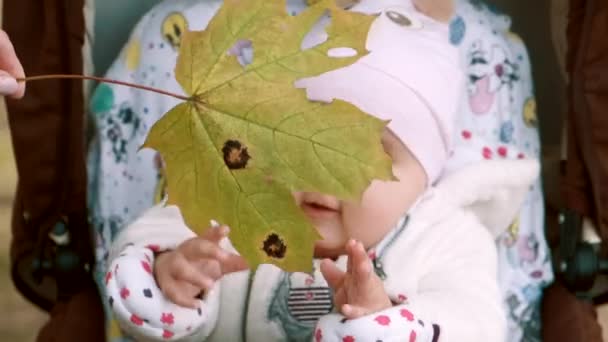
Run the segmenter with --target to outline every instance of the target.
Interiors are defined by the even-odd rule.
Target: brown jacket
[[[569,108],[568,113],[568,157],[564,182],[564,190],[566,206],[593,220],[600,236],[605,243],[602,247],[602,255],[608,257],[608,37],[608,2],[604,0],[570,0],[569,22],[567,34],[568,40],[567,71],[570,76],[568,95]]]
[[[608,14],[608,0],[569,0],[567,35],[567,47],[566,68],[569,78],[567,90],[567,159],[562,180],[563,200],[565,207],[592,219],[603,242],[601,250],[602,257],[608,257]],[[575,342],[582,341],[602,341],[601,329],[597,321],[595,309],[590,302],[584,302],[578,299],[558,282],[545,291],[543,306],[543,337],[545,341]]]
[[[89,271],[94,262],[94,255],[91,234],[87,221],[83,83],[71,80],[50,80],[28,83],[25,99],[7,102],[8,114],[19,178],[13,214],[11,252],[12,274],[15,285],[26,298],[51,313],[51,319],[39,334],[38,341],[105,341],[102,303]],[[84,38],[83,0],[11,0],[4,1],[3,18],[4,27],[11,39],[28,75],[62,73],[83,74],[82,49]],[[48,232],[63,225],[68,227],[71,243],[61,247],[48,238]],[[59,267],[60,261],[56,255],[62,255],[64,263],[74,261],[78,267]],[[43,283],[37,284],[32,269],[38,269]]]

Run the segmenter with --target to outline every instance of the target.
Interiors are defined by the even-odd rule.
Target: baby
[[[495,237],[506,229],[515,215],[528,188],[538,176],[538,164],[530,159],[480,161],[441,178],[442,170],[451,152],[452,127],[461,92],[461,77],[457,51],[449,44],[444,14],[429,17],[406,0],[361,0],[349,10],[377,15],[367,38],[369,54],[350,66],[296,82],[312,101],[344,100],[381,119],[390,121],[382,139],[385,151],[393,159],[393,172],[398,180],[390,182],[373,181],[358,203],[346,202],[325,194],[294,192],[294,198],[323,238],[315,244],[313,274],[287,273],[269,264],[252,271],[230,244],[229,227],[213,227],[203,236],[196,236],[185,224],[177,207],[160,205],[149,210],[126,228],[113,243],[109,259],[110,265],[105,280],[108,301],[123,330],[138,340],[237,341],[503,341],[506,336],[504,311],[498,285]],[[182,1],[180,9],[186,18],[211,15],[195,5],[184,6]],[[305,38],[304,47],[322,42],[324,30],[321,24]],[[175,11],[169,4],[156,11],[168,15]]]

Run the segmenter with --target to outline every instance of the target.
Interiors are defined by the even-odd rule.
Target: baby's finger
[[[225,251],[219,246],[214,242],[207,240],[203,238],[195,238],[190,240],[185,244],[181,247],[183,253],[188,260],[194,261],[204,259],[214,259],[220,261],[227,260],[229,253]]]
[[[241,255],[228,253],[228,256],[224,260],[220,260],[221,269],[223,274],[227,274],[241,271],[249,269],[249,266],[246,260]]]
[[[320,268],[321,272],[328,284],[333,290],[337,290],[342,284],[344,280],[345,276],[345,272],[341,271],[335,264],[332,260],[326,259],[321,262]]]
[[[353,269],[352,273],[356,282],[360,286],[365,286],[370,279],[371,271],[371,267],[370,260],[362,244],[359,241],[353,249],[352,255],[353,261]]]
[[[367,310],[359,306],[357,306],[349,304],[345,304],[341,307],[341,311],[344,316],[348,319],[355,319],[366,315],[367,314]]]
[[[353,271],[353,254],[354,246],[356,245],[356,241],[351,239],[347,243],[345,247],[346,252],[348,257],[347,260],[347,273],[352,273]]]
[[[195,263],[196,267],[204,274],[210,278],[215,281],[219,280],[223,275],[222,266],[219,261],[212,259],[205,259],[199,261]]]
[[[188,261],[182,258],[176,260],[172,267],[172,271],[171,276],[177,281],[184,281],[196,286],[201,289],[210,289],[213,285],[214,281],[199,270],[192,264]]]
[[[194,297],[190,291],[186,291],[182,286],[179,286],[179,282],[175,281],[169,284],[165,287],[161,289],[165,297],[169,300],[180,306],[192,308],[196,308],[200,305],[199,301]]]
[[[230,231],[229,227],[225,226],[213,226],[215,227],[211,227],[203,234],[202,238],[211,241],[215,243],[219,243],[224,237],[228,236],[228,235]]]

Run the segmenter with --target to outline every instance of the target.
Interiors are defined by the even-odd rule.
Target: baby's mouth
[[[336,217],[340,213],[340,209],[337,207],[335,207],[321,203],[315,202],[308,202],[304,201],[306,202],[301,203],[301,207],[307,216],[313,219],[323,219]]]

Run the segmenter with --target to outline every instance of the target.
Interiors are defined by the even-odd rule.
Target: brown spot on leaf
[[[270,175],[266,174],[263,178],[264,180],[267,184],[271,184],[274,180],[274,177]]]
[[[285,257],[287,247],[282,239],[277,234],[273,233],[266,238],[263,244],[263,250],[269,257],[281,259]]]
[[[223,158],[225,162],[229,169],[242,169],[246,167],[248,162],[252,158],[248,153],[247,147],[243,145],[237,140],[227,140],[224,145],[222,149],[223,154]]]

